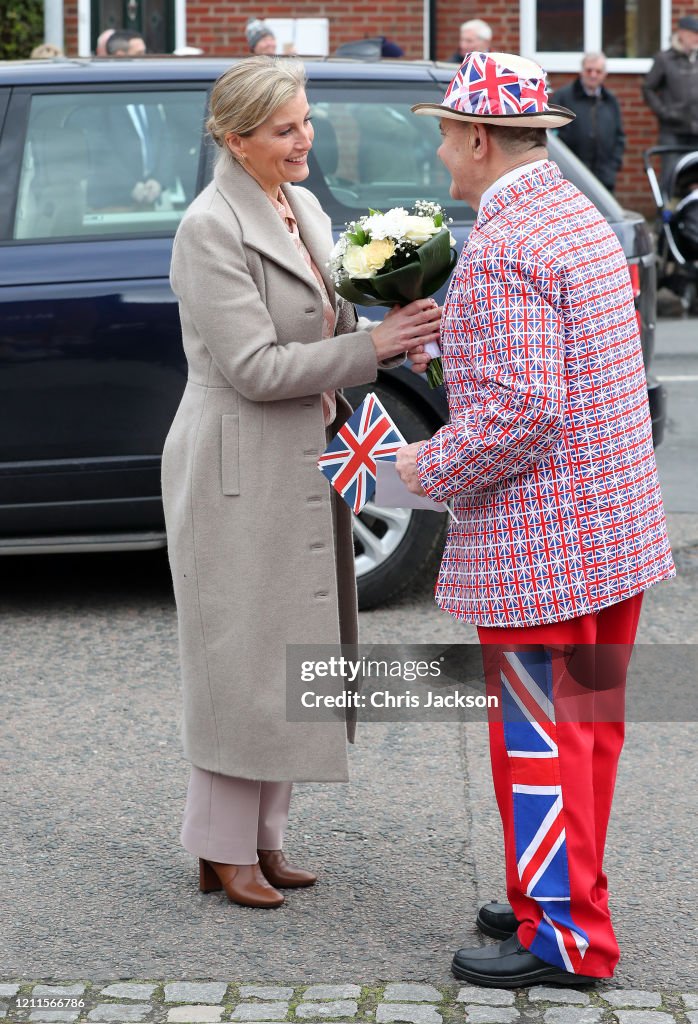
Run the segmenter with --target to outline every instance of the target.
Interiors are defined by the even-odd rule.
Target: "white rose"
[[[343,261],[343,267],[351,277],[374,277],[376,272],[381,269],[394,253],[396,244],[390,239],[375,239],[363,246],[349,246]]]
[[[368,278],[375,275],[375,271],[370,268],[365,252],[366,246],[350,245],[347,249],[342,262],[343,268],[351,278]]]
[[[426,218],[413,215],[405,218],[403,224],[403,237],[407,240],[417,245],[420,245],[432,237],[440,232],[442,228],[436,226],[431,218]]]
[[[375,239],[363,247],[365,259],[369,270],[377,271],[382,269],[385,264],[393,255],[395,251],[395,243],[390,239]]]

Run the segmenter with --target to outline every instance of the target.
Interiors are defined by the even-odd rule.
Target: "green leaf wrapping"
[[[457,261],[457,252],[450,244],[450,233],[448,229],[443,229],[415,250],[413,260],[399,269],[379,271],[374,277],[365,279],[347,279],[335,288],[337,293],[353,303],[368,306],[378,305],[391,306],[397,304],[403,306],[417,299],[430,296],[442,286],[450,275]]]

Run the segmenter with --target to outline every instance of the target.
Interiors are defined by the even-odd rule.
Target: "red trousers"
[[[490,712],[490,747],[494,786],[503,825],[508,899],[520,924],[518,935],[522,944],[542,959],[573,973],[602,978],[611,977],[620,955],[609,912],[607,879],[603,869],[604,850],[619,757],[624,739],[623,710],[626,672],[636,634],[642,599],[641,594],[595,613],[555,624],[518,628],[478,628],[488,693],[499,696],[499,710]]]

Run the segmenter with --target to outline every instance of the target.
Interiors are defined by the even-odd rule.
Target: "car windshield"
[[[426,199],[440,203],[449,215],[460,222],[474,219],[474,213],[461,203],[454,203],[449,193],[450,175],[436,155],[441,141],[438,118],[413,116],[411,105],[420,100],[435,100],[439,98],[432,83],[392,82],[346,85],[316,83],[311,80],[308,90],[315,133],[308,186],[317,196],[335,224],[350,221],[364,214],[371,208],[384,211],[397,206],[411,208],[417,199]]]

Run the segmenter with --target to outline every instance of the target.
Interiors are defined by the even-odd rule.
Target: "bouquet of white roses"
[[[406,305],[415,300],[431,295],[443,285],[454,268],[457,258],[454,239],[444,222],[444,210],[439,204],[418,199],[411,213],[400,206],[383,213],[369,209],[369,214],[349,223],[332,250],[329,264],[336,291],[351,302],[362,305]],[[426,347],[433,357],[426,372],[429,385],[434,387],[444,382],[439,347],[433,343]]]

